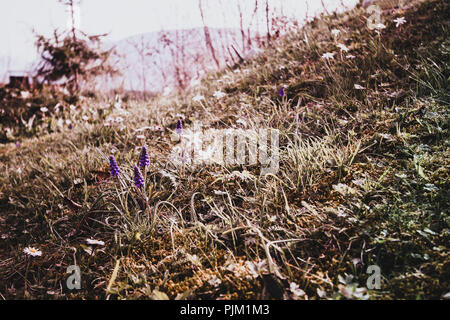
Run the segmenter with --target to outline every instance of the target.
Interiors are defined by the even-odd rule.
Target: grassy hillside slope
[[[368,15],[361,7],[344,14],[318,18],[300,30],[276,41],[260,55],[232,70],[211,75],[189,93],[158,98],[147,103],[104,103],[85,99],[71,108],[65,105],[45,117],[35,129],[36,137],[0,146],[0,293],[2,298],[99,299],[175,298],[204,299],[345,299],[439,299],[450,291],[449,140],[449,2],[444,0],[410,1],[408,7],[386,9],[381,17],[386,28],[378,31],[366,28]],[[181,114],[185,130],[200,120],[205,128],[274,128],[280,130],[280,169],[276,175],[260,176],[260,166],[174,166],[167,162],[172,149],[177,143],[170,137]],[[142,193],[133,187],[132,174],[143,144],[147,144],[151,163],[145,173],[145,186]],[[71,291],[66,288],[67,266],[75,264],[81,267],[82,289]],[[366,289],[369,265],[379,265],[381,272],[381,289]],[[119,179],[109,177],[108,157],[114,153],[122,173]],[[28,245],[42,250],[42,256],[26,256],[23,251]],[[406,23],[396,27],[395,18],[405,17]],[[212,95],[219,90],[227,95],[219,100]],[[104,245],[89,244],[86,239],[103,241]],[[341,52],[338,43],[344,44],[350,52]],[[322,58],[326,52],[335,54],[332,59]],[[193,101],[195,95],[203,95],[205,100]],[[331,32],[334,28],[341,31],[336,38]],[[282,86],[286,88],[283,98],[279,93]],[[142,210],[144,196],[149,204]]]

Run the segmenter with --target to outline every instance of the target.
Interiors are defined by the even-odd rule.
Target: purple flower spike
[[[283,97],[286,95],[285,88],[283,87],[281,87],[280,92],[280,96]]]
[[[138,167],[136,166],[134,166],[134,183],[137,188],[141,189],[144,185],[144,180],[140,171]]]
[[[141,168],[145,168],[145,167],[150,165],[150,162],[147,149],[146,146],[143,146],[142,149],[140,156],[139,163],[139,167]]]
[[[178,121],[177,119],[176,130],[177,134],[181,135],[182,133],[183,128],[182,121],[180,118]]]
[[[117,177],[119,175],[120,171],[119,167],[118,166],[114,156],[112,154],[109,158],[110,162],[110,168],[111,176],[113,177]]]

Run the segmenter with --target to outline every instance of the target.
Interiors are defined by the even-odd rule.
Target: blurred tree
[[[216,64],[218,69],[220,69],[220,63],[217,57],[213,43],[211,37],[209,28],[206,23],[205,18],[204,12],[202,4],[202,0],[199,0],[199,5],[200,13],[202,20],[204,28],[204,33],[206,45],[207,47],[210,51],[213,59]]]
[[[118,72],[108,62],[110,56],[113,52],[113,49],[105,50],[101,48],[101,39],[107,35],[88,35],[76,28],[75,11],[74,6],[80,4],[80,1],[70,0],[58,0],[63,4],[67,5],[70,10],[72,24],[70,30],[61,32],[55,30],[52,37],[47,38],[42,35],[36,35],[36,45],[42,60],[37,71],[37,76],[41,78],[48,83],[60,82],[66,86],[71,94],[73,95],[80,90],[80,80],[87,81],[97,76],[107,74],[111,75]]]

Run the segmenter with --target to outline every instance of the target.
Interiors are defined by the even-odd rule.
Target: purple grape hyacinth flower
[[[178,118],[176,126],[176,130],[177,134],[181,135],[182,133],[183,128],[182,121],[183,120],[179,119]]]
[[[280,97],[284,97],[286,94],[284,85],[282,88],[281,86],[280,93]]]
[[[134,183],[137,188],[141,189],[144,185],[144,180],[140,171],[138,167],[136,166],[134,166]]]
[[[150,165],[150,162],[147,149],[146,146],[143,146],[141,152],[139,162],[139,167],[141,168],[145,168],[145,167]]]
[[[118,174],[121,172],[118,166],[114,156],[112,154],[109,158],[110,164],[110,169],[111,175],[112,177],[116,177],[120,175]]]

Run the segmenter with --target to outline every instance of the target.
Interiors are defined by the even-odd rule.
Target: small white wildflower
[[[334,37],[338,37],[341,31],[337,29],[334,29],[330,32],[332,33]]]
[[[196,266],[201,267],[202,265],[200,259],[197,255],[194,254],[194,255],[187,254],[187,258],[190,262]]]
[[[82,118],[82,120],[87,121],[89,120],[89,117],[85,115],[83,115]]]
[[[301,289],[299,287],[296,283],[292,282],[290,285],[290,291],[295,295],[300,297],[301,296],[305,295],[305,292]]]
[[[337,47],[340,48],[341,52],[348,52],[349,50],[349,48],[345,45],[341,43],[337,44]]]
[[[406,23],[406,19],[404,17],[400,17],[394,20],[394,21],[396,24],[396,28],[397,28],[402,25]]]
[[[220,99],[226,96],[226,94],[220,91],[216,91],[213,96],[218,99]]]
[[[67,120],[69,119],[65,120],[65,124],[68,125],[72,124],[71,120]]]
[[[91,245],[98,245],[102,246],[106,244],[102,241],[93,239],[86,239],[86,242]]]
[[[268,271],[267,268],[267,261],[265,260],[261,260],[263,261],[257,262],[246,261],[246,266],[248,270],[248,271],[253,278],[255,278],[259,277],[259,274]]]
[[[366,180],[364,179],[359,179],[351,181],[356,185],[361,186],[363,186],[366,182]]]
[[[350,54],[351,55],[347,55],[346,58],[351,59],[355,59],[356,57],[355,56]]]
[[[381,30],[386,29],[386,26],[384,24],[380,23],[378,24],[376,24],[375,27],[377,30]]]
[[[206,99],[205,98],[205,97],[201,95],[198,95],[194,97],[193,100],[195,102],[199,102]]]
[[[366,88],[358,84],[354,84],[354,88],[357,90],[363,90]]]
[[[241,265],[236,265],[234,269],[234,275],[238,278],[242,278],[244,277],[249,278],[251,277],[249,273],[249,271],[245,266]]]
[[[215,287],[219,286],[222,282],[219,278],[216,277],[218,276],[213,275],[208,282],[211,286]]]
[[[331,53],[327,52],[328,53],[324,53],[322,56],[323,59],[328,59],[326,60],[330,59],[334,59],[334,57],[335,53]]]
[[[248,270],[250,274],[253,278],[258,278],[259,276],[259,274],[257,268],[254,263],[253,263],[249,261],[246,262],[246,263]]]
[[[44,113],[48,112],[48,108],[44,107],[42,107],[41,106],[40,111]]]
[[[345,184],[341,183],[332,186],[333,190],[340,193],[340,194],[344,196],[353,195],[357,193],[358,192],[354,189]]]
[[[69,107],[71,111],[75,111],[76,110],[76,106],[74,105],[70,105],[70,107]]]
[[[23,252],[29,255],[34,256],[40,256],[42,255],[42,251],[39,250],[35,248],[31,247],[28,247],[24,249]]]
[[[21,98],[23,99],[27,99],[31,97],[31,93],[27,91],[21,91]]]

